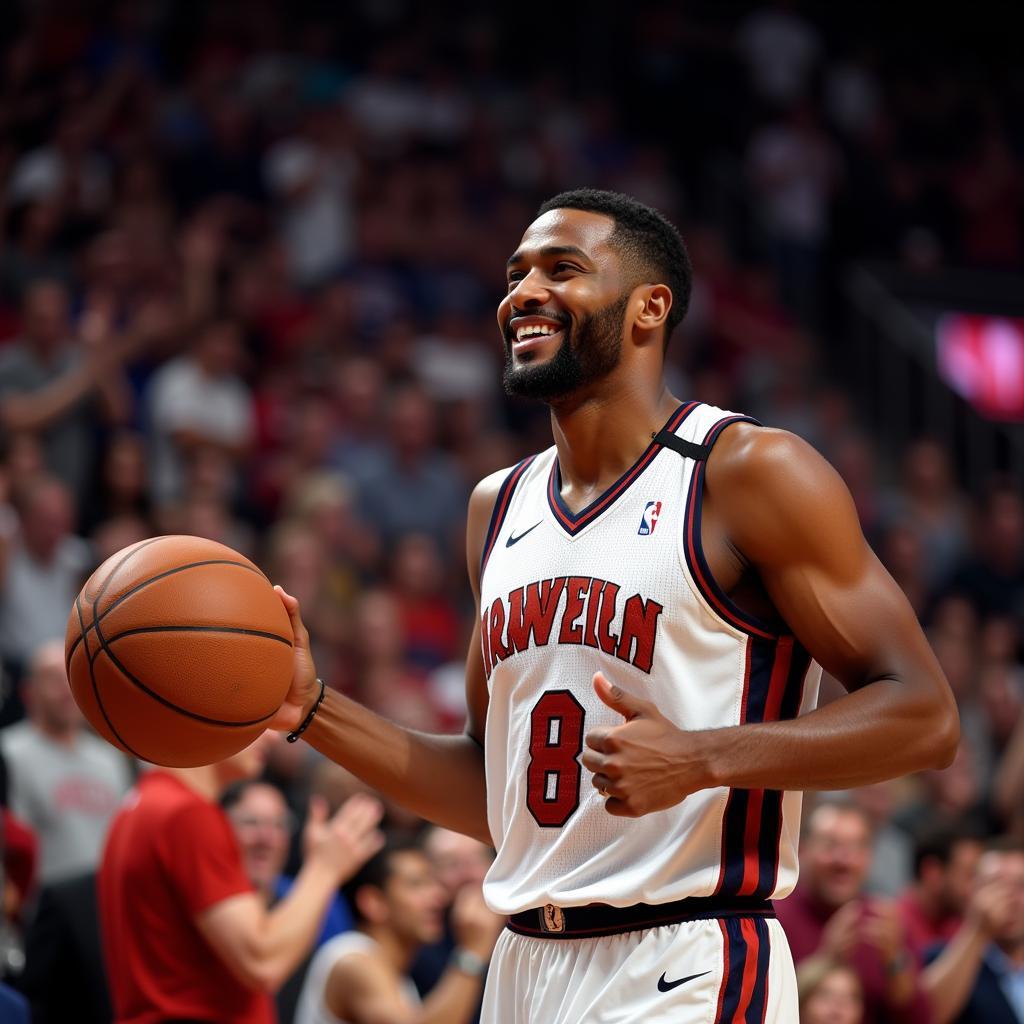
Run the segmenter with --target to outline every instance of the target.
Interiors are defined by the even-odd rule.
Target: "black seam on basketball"
[[[226,626],[182,625],[158,625],[160,626],[143,627],[127,630],[110,637],[105,641],[109,645],[126,636],[151,633],[181,632],[200,633],[237,634],[264,638],[277,641],[290,647],[294,645],[290,639],[271,632],[246,628]]]
[[[136,554],[140,551],[163,538],[161,535],[144,541],[140,542],[118,562],[106,576],[95,598],[91,603],[95,622],[97,607],[110,582],[123,566]],[[68,661],[70,665],[70,659],[78,645],[79,641],[83,639],[88,630],[83,630],[73,644],[68,655]],[[92,623],[88,628],[92,629]],[[94,660],[90,655],[90,661]]]
[[[99,626],[99,619],[95,619],[94,623],[97,638],[104,652],[115,667],[133,684],[157,702],[182,715],[194,720],[217,726],[233,728],[241,728],[256,725],[268,720],[274,715],[275,711],[254,720],[240,722],[226,721],[210,718],[188,710],[176,705],[148,687],[128,670],[112,651]]]
[[[106,591],[111,581],[118,572],[135,554],[159,540],[163,538],[156,537],[141,542],[123,557],[106,576],[95,598],[92,603],[94,611],[94,620],[96,615],[95,610]]]
[[[89,655],[88,643],[85,643],[85,648],[91,684],[96,702],[108,727],[120,744],[137,758],[146,760],[123,739],[107,713],[95,677],[93,660]],[[76,612],[80,623],[81,637],[84,643],[84,622],[81,609],[81,593],[76,597],[75,606]]]
[[[89,627],[83,631],[83,637],[117,607],[131,596],[158,580],[182,571],[192,568],[215,564],[234,565],[247,570],[262,575],[259,570],[250,565],[241,562],[225,560],[208,560],[185,564],[166,571],[148,579],[137,585],[115,600],[108,609],[98,615],[94,614],[93,620]],[[110,579],[123,562],[112,571],[93,604],[94,609]],[[72,655],[79,640],[76,640],[71,649]]]

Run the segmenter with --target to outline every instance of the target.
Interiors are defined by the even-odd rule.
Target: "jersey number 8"
[[[580,799],[581,765],[578,759],[582,751],[585,711],[569,690],[552,690],[543,694],[531,712],[530,759],[527,782],[527,806],[539,826],[556,828],[562,827],[578,808]]]

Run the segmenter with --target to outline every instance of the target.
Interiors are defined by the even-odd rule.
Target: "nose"
[[[508,297],[512,304],[513,311],[518,308],[524,310],[541,306],[545,303],[550,296],[550,290],[546,285],[542,276],[533,269],[517,281],[509,293]]]

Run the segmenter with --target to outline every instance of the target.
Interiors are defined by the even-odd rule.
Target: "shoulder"
[[[749,480],[760,481],[772,478],[780,473],[789,475],[805,467],[812,469],[831,468],[827,462],[808,442],[788,431],[747,422],[737,422],[725,429],[717,440],[708,461],[709,485],[712,480],[720,484],[741,484]]]
[[[739,422],[725,430],[709,455],[707,467],[707,494],[716,512],[742,552],[757,561],[789,561],[800,552],[827,555],[836,543],[862,537],[856,510],[843,480],[823,456],[806,441],[786,431]]]
[[[35,731],[27,721],[6,727],[0,731],[0,748],[7,757],[12,758],[23,756],[39,746],[36,740]]]

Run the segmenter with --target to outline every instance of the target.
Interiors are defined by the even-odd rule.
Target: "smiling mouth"
[[[552,340],[558,338],[563,334],[565,329],[564,325],[548,322],[528,324],[511,329],[506,332],[513,353],[517,355],[528,353],[545,345]]]

